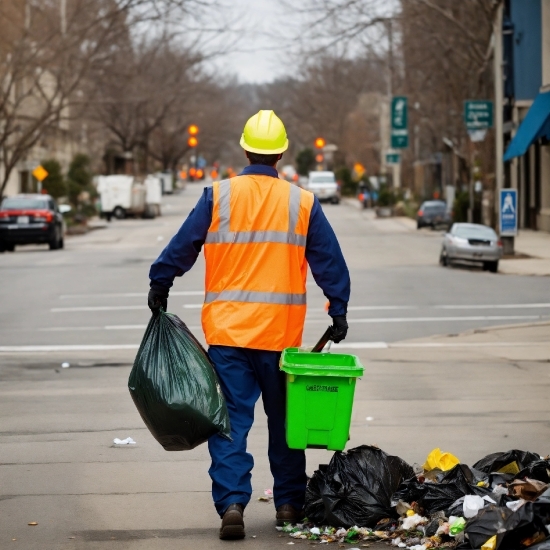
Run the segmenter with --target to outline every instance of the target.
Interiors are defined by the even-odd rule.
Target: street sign
[[[517,235],[518,216],[517,207],[517,189],[500,189],[499,206],[500,216],[499,231],[501,236],[513,236]]]
[[[396,96],[392,98],[391,109],[391,147],[394,148],[399,149],[408,147],[408,118],[407,97],[403,96]]]
[[[386,164],[399,164],[400,162],[400,153],[386,153]]]
[[[43,166],[39,165],[32,171],[32,175],[40,182],[42,182],[49,174]]]
[[[486,130],[493,127],[493,102],[486,100],[469,100],[464,102],[464,120],[468,131]]]

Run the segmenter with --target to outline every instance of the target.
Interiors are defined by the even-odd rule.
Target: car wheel
[[[13,244],[9,244],[5,245],[5,249],[9,252],[13,252],[15,251],[15,247],[16,245],[12,243]]]
[[[116,218],[120,220],[124,219],[126,217],[126,213],[124,209],[122,207],[118,206],[113,210],[113,214],[115,217]]]
[[[56,229],[53,237],[49,242],[49,249],[52,250],[57,250],[59,247],[60,239],[58,230]]]
[[[497,273],[498,269],[498,261],[494,261],[490,262],[487,262],[488,266],[488,270],[492,273]]]
[[[446,267],[449,265],[449,261],[446,250],[443,248],[441,251],[440,255],[439,262],[441,266]]]
[[[339,204],[340,201],[339,198],[336,197],[331,200],[331,203],[336,205]]]
[[[62,236],[59,241],[59,249],[64,249],[64,239]]]

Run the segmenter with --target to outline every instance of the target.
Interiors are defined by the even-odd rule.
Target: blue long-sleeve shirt
[[[315,198],[311,212],[306,242],[305,256],[315,281],[322,290],[329,301],[329,316],[346,315],[350,292],[350,281],[349,272],[338,242],[333,230],[325,216],[319,201]],[[212,220],[213,200],[213,189],[207,186],[195,207],[176,234],[151,266],[149,275],[152,286],[171,287],[175,277],[181,276],[192,268],[204,244]],[[278,174],[276,168],[260,165],[251,165],[242,170],[241,175],[265,175],[277,178]]]

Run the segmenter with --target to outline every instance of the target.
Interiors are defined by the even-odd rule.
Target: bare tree
[[[157,21],[165,25],[167,21],[178,21],[177,25],[170,23],[180,33],[186,25],[196,44],[200,42],[200,16],[218,4],[215,0],[63,0],[0,0],[0,150],[2,165],[0,181],[0,197],[4,191],[12,172],[34,146],[48,134],[67,132],[69,120],[79,113],[78,106],[82,106],[88,80],[101,73],[101,68],[132,43],[132,29],[139,30],[146,22]]]

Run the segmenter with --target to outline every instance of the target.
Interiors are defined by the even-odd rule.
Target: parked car
[[[15,251],[15,245],[48,243],[50,250],[64,248],[65,224],[63,218],[55,201],[51,196],[43,194],[22,194],[4,199],[0,206],[0,252],[9,251]]]
[[[481,263],[484,269],[496,273],[498,270],[498,263],[502,255],[502,244],[494,230],[487,226],[479,224],[459,223],[455,223],[449,232],[445,234],[440,257],[440,264],[446,266],[455,261],[461,261]]]
[[[339,186],[336,180],[334,172],[328,171],[316,171],[314,172],[310,172],[308,177],[307,190],[311,191],[320,201],[329,201],[334,204],[338,204],[340,201],[340,191]]]
[[[444,225],[448,228],[452,223],[452,213],[448,210],[446,202],[442,201],[434,200],[432,201],[426,201],[422,203],[417,213],[417,229],[428,226],[434,229],[439,225]]]

